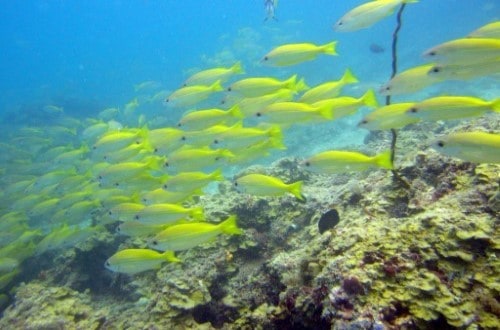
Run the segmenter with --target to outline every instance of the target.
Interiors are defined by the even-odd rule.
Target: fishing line
[[[392,36],[392,44],[391,48],[392,58],[391,66],[392,70],[391,75],[391,80],[397,73],[397,49],[398,35],[400,30],[402,26],[402,14],[407,3],[402,3],[398,11],[397,16],[397,24]],[[394,163],[396,145],[397,137],[397,131],[393,128],[391,130],[392,137],[391,142],[391,163]],[[399,182],[403,183],[406,187],[410,187],[409,183],[400,176],[394,168],[392,171],[393,175]],[[385,100],[386,105],[391,105],[391,95],[387,95]]]

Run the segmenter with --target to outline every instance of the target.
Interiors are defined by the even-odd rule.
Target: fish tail
[[[244,74],[245,72],[241,64],[242,63],[238,61],[238,62],[234,64],[231,68],[231,71],[235,74]]]
[[[293,89],[297,84],[297,74],[295,74],[292,76],[284,82],[284,88]]]
[[[337,41],[333,41],[333,42],[328,43],[322,46],[321,47],[323,51],[324,54],[333,55],[338,55],[336,51],[336,45]]]
[[[319,114],[323,117],[327,119],[332,120],[334,117],[334,112],[332,108],[331,104],[324,104],[319,110]]]
[[[303,181],[298,181],[289,185],[289,192],[295,196],[298,200],[305,201],[305,198],[303,194],[302,193],[302,189]]]
[[[303,90],[308,90],[310,87],[306,84],[304,79],[302,78],[296,83],[293,89],[296,92],[305,91]]]
[[[419,1],[417,0],[402,0],[402,3],[416,3]]]
[[[236,219],[237,221],[236,215],[231,215],[231,216],[221,223],[219,225],[222,232],[226,234],[234,234],[238,235],[243,233],[243,232],[237,225]]]
[[[498,98],[492,101],[492,110],[495,112],[500,112],[500,98]]]
[[[160,170],[162,166],[163,162],[161,157],[154,156],[150,156],[147,162],[147,167],[154,170]]]
[[[351,71],[350,69],[346,69],[346,70],[341,80],[342,81],[347,84],[348,83],[356,83],[360,81],[354,75]]]
[[[218,169],[214,171],[211,175],[211,179],[215,181],[223,181],[224,179],[224,178],[221,167],[220,169],[219,167]]]
[[[373,157],[374,161],[374,163],[378,166],[383,168],[392,170],[393,168],[393,164],[391,158],[391,150],[387,150],[387,151],[381,153]]]
[[[215,92],[216,91],[223,91],[224,89],[221,84],[221,80],[217,80],[217,81],[213,83],[210,87],[211,90]]]
[[[176,257],[174,251],[165,251],[165,252],[160,255],[167,261],[170,262],[181,262],[181,260]]]
[[[229,109],[229,114],[234,117],[237,118],[242,119],[244,118],[244,114],[241,112],[240,107],[237,103],[236,105],[235,105]]]
[[[375,91],[374,93],[373,89],[369,89],[361,98],[363,104],[369,107],[377,107],[379,106],[378,101],[377,102]]]

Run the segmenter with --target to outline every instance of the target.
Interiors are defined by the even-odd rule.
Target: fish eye
[[[256,115],[257,117],[261,117],[263,115],[259,112],[257,112]]]
[[[180,122],[179,124],[178,122],[177,127],[181,127],[182,126]]]
[[[266,57],[265,55],[264,60],[267,61],[268,59],[267,55]]]
[[[220,142],[217,140],[218,139],[214,140],[214,142],[212,143],[217,144]]]
[[[165,167],[169,167],[169,163],[167,162],[165,162],[164,165]]]
[[[135,220],[139,220],[139,215],[135,215],[134,218]]]
[[[169,102],[169,101],[168,97],[165,101],[165,102]]]
[[[167,184],[165,184],[161,187],[166,190],[168,188]]]
[[[230,92],[232,89],[231,87],[228,87],[227,90],[228,91]]]
[[[108,211],[108,215],[112,215],[114,213],[112,211]]]
[[[238,186],[238,182],[235,181],[234,184],[234,186]]]
[[[221,157],[217,156],[216,158],[215,156],[215,161],[217,161],[221,159]]]
[[[154,153],[157,153],[158,152],[158,148],[154,148]]]
[[[364,124],[368,123],[368,120],[364,119],[360,122],[360,124]]]
[[[106,261],[105,264],[106,267],[110,267],[110,265],[109,261]]]
[[[95,146],[94,146],[92,147],[94,151],[97,147]]]
[[[411,107],[409,111],[413,113],[419,112],[418,111],[418,109],[414,107],[412,107],[412,109]]]
[[[102,176],[100,174],[98,177],[98,180],[102,180]]]
[[[438,141],[437,144],[439,147],[444,147],[444,142],[442,141]]]
[[[383,89],[387,91],[391,90],[391,87],[390,86],[387,86]]]
[[[436,54],[436,52],[434,51],[432,51],[427,54],[430,56],[435,56]]]
[[[186,141],[186,137],[184,136],[182,136],[181,139],[182,141]]]
[[[438,67],[435,67],[431,69],[431,72],[436,73],[438,73],[442,70]]]
[[[119,186],[119,183],[116,183],[114,184],[116,188],[117,187]]]
[[[158,245],[158,241],[157,240],[154,240],[151,242],[153,246],[154,244],[155,246]]]
[[[306,161],[305,163],[305,167],[306,165],[307,167],[311,165],[309,161]]]

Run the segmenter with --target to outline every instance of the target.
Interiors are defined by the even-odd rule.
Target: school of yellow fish
[[[245,72],[240,62],[232,66],[204,70],[189,77],[179,89],[167,95],[159,92],[153,99],[164,98],[168,111],[187,110],[176,127],[149,128],[141,117],[139,127],[125,127],[117,121],[118,115],[137,116],[138,99],[134,99],[121,110],[113,108],[102,111],[97,119],[90,119],[85,122],[68,117],[61,108],[51,126],[22,128],[3,137],[1,158],[2,188],[0,227],[0,290],[6,287],[20,271],[23,260],[50,251],[67,249],[87,240],[97,233],[116,227],[116,234],[143,239],[143,247],[119,250],[107,260],[103,266],[114,272],[134,274],[160,267],[163,262],[180,262],[175,252],[194,248],[223,234],[241,234],[235,214],[223,219],[206,219],[203,208],[196,205],[193,196],[199,196],[210,183],[225,180],[223,168],[229,165],[247,165],[270,154],[273,149],[285,149],[283,138],[291,126],[333,121],[353,114],[363,107],[375,108],[358,125],[369,130],[397,129],[420,121],[457,120],[500,111],[500,99],[484,100],[475,97],[444,95],[414,102],[399,103],[379,107],[375,91],[367,90],[360,97],[341,96],[343,86],[359,82],[349,68],[340,79],[309,87],[304,79],[294,75],[282,80],[271,77],[250,77],[236,79]],[[463,38],[446,42],[423,53],[432,63],[401,72],[380,89],[381,96],[413,93],[429,85],[450,79],[464,80],[500,73],[500,22],[493,22]],[[496,132],[462,132],[439,137],[432,146],[443,154],[473,162],[500,163],[500,135]],[[376,168],[393,169],[389,150],[373,156],[346,150],[327,150],[304,159],[301,166],[314,173],[331,174]],[[278,67],[290,66],[313,60],[320,56],[337,56],[335,41],[320,45],[306,43],[286,44],[274,48],[262,57],[262,64]],[[302,190],[303,182],[284,182],[278,178],[260,174],[249,174],[233,179],[235,188],[242,193],[260,196],[282,196],[289,193],[302,201],[306,200]],[[339,20],[334,28],[339,31],[353,31],[371,26],[394,11],[402,3],[412,3],[416,0],[377,0],[355,8]],[[225,93],[224,108],[197,108],[221,93]],[[135,91],[149,88],[156,83],[151,81],[135,85]]]

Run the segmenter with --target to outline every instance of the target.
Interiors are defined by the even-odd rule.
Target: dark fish
[[[375,43],[371,43],[373,44],[370,44],[369,48],[372,53],[379,54],[385,52],[385,48]]]
[[[264,3],[266,13],[266,17],[264,21],[266,21],[270,19],[277,20],[277,19],[275,16],[275,12],[277,5],[278,0],[265,0]]]
[[[324,233],[324,232],[333,228],[338,224],[340,219],[338,211],[335,209],[331,209],[322,215],[318,223],[318,227],[320,234]]]

